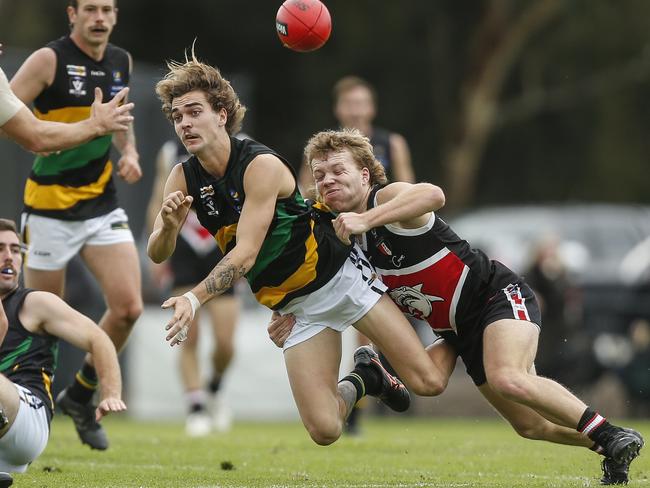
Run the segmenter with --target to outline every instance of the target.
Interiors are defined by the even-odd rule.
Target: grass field
[[[69,418],[58,419],[54,422],[50,443],[44,454],[22,475],[15,475],[15,487],[206,487],[372,487],[376,488],[401,487],[580,487],[599,486],[599,457],[587,450],[524,440],[518,437],[502,422],[490,419],[472,420],[451,420],[436,418],[428,420],[395,419],[369,420],[364,423],[364,436],[357,438],[343,438],[330,447],[320,447],[313,444],[300,424],[266,424],[238,423],[231,432],[197,440],[185,438],[181,423],[137,423],[124,418],[107,418],[105,424],[111,439],[111,448],[105,452],[92,451],[79,443]],[[650,455],[646,451],[632,465],[632,481],[629,486],[650,487]],[[650,421],[629,423],[650,438]]]

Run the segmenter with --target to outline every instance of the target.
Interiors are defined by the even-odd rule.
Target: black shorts
[[[478,313],[471,315],[471,320],[464,319],[457,323],[456,333],[448,332],[441,334],[448,342],[456,348],[466,367],[467,372],[478,387],[486,382],[483,358],[483,335],[487,326],[499,320],[506,319],[512,319],[530,322],[541,328],[541,316],[539,306],[533,291],[519,276],[500,263],[493,262],[494,266],[493,273],[488,287],[482,295],[482,299],[477,303]]]
[[[173,276],[172,288],[182,288],[194,286],[206,278],[215,265],[222,259],[223,255],[219,249],[217,248],[205,255],[197,254],[193,248],[180,236],[178,237],[175,250],[170,259]],[[234,294],[234,286],[226,291],[221,295],[226,296]]]

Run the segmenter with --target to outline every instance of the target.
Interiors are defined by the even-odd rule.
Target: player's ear
[[[362,181],[364,184],[368,184],[370,180],[370,172],[368,168],[364,167],[361,171],[362,175]]]

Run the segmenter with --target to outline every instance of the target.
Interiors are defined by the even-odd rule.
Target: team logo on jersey
[[[208,185],[200,188],[200,197],[202,205],[204,209],[209,216],[219,216],[219,212],[214,201],[213,197],[215,192],[212,185]]]
[[[234,207],[237,212],[240,213],[242,208],[241,201],[239,194],[235,189],[229,189],[229,194],[232,199],[234,203]]]
[[[66,65],[67,74],[70,76],[77,77],[86,77],[87,75],[87,71],[85,66],[73,65]]]
[[[86,87],[86,80],[81,77],[75,76],[70,78],[69,83],[69,94],[79,97],[87,94]]]
[[[407,286],[401,286],[388,291],[394,302],[412,316],[419,319],[424,320],[430,316],[433,310],[432,303],[435,302],[444,301],[444,298],[438,296],[428,295],[422,292],[423,284],[419,284],[413,287]]]
[[[118,84],[123,82],[122,79],[122,75],[121,71],[113,71],[112,74],[114,83],[118,83]]]
[[[372,228],[371,233],[372,235],[377,241],[375,245],[377,249],[382,255],[387,256],[392,256],[393,254],[385,238],[378,236],[376,230]]]

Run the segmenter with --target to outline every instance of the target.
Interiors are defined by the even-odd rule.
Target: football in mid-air
[[[324,45],[331,33],[331,19],[329,11],[320,0],[286,0],[280,7],[276,16],[276,29],[283,46],[298,52],[307,52],[315,50]]]

